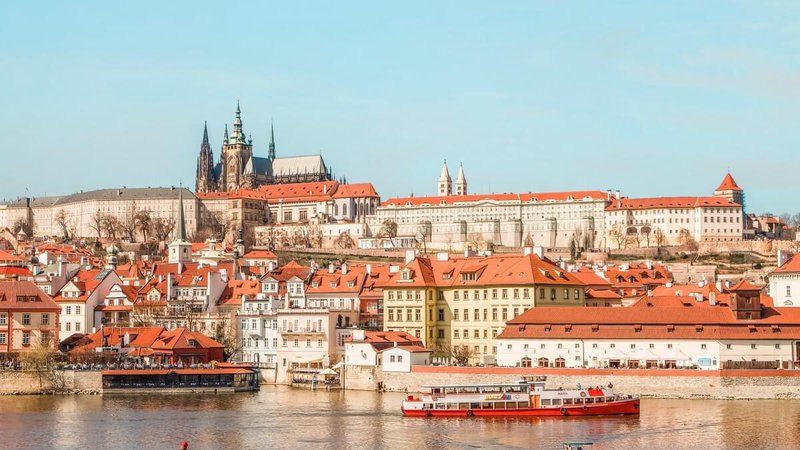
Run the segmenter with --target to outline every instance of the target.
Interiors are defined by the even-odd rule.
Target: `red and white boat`
[[[538,377],[532,380],[524,379],[516,383],[502,384],[456,385],[445,385],[425,386],[426,391],[417,397],[412,395],[402,402],[402,411],[404,416],[415,417],[459,417],[547,416],[635,415],[639,415],[640,401],[638,397],[617,395],[613,392],[612,386],[569,389],[545,389],[545,377]]]

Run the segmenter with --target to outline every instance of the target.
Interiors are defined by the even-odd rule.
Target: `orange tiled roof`
[[[795,255],[787,261],[782,265],[773,271],[773,273],[791,273],[800,272],[800,255]]]
[[[726,173],[726,174],[723,180],[716,190],[719,191],[743,191],[736,183],[730,173]]]
[[[45,293],[35,284],[29,281],[0,281],[0,310],[13,310],[24,311],[31,310],[60,312],[60,307],[54,302],[52,298]],[[24,297],[25,301],[17,301],[18,297]],[[29,300],[34,298],[34,302]]]
[[[690,208],[710,206],[711,207],[740,207],[742,206],[722,197],[665,197],[643,198],[623,198],[619,200],[612,201],[606,208],[606,210],[627,210],[644,209],[667,208]]]

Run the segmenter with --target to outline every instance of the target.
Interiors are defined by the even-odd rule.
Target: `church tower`
[[[445,159],[441,174],[438,181],[438,196],[447,196],[452,195],[452,180],[449,173]]]
[[[269,146],[268,157],[270,161],[274,161],[276,157],[275,150],[274,128],[273,124],[271,124],[271,132]]]
[[[207,123],[205,123],[200,152],[197,163],[196,186],[196,192],[208,192],[216,190],[217,184],[214,169],[214,165],[213,152],[209,143],[207,127]]]
[[[464,172],[463,165],[464,164],[460,164],[459,170],[456,181],[455,185],[456,191],[456,195],[462,196],[467,195],[467,183]]]
[[[728,172],[721,183],[714,192],[714,196],[725,198],[742,206],[743,212],[745,207],[744,200],[744,191],[737,184],[729,172]]]
[[[175,239],[168,245],[168,263],[186,263],[191,261],[191,243],[187,241],[185,229],[185,221],[183,207],[183,202],[182,198],[183,188],[179,188],[178,217],[176,221]]]
[[[240,107],[238,101],[232,134],[228,137],[226,128],[226,134],[222,149],[220,189],[228,191],[236,189],[245,185],[244,171],[247,164],[252,159],[252,140],[247,139],[243,130]]]

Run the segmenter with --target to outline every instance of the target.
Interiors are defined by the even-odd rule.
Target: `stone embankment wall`
[[[387,391],[419,392],[424,385],[506,383],[518,380],[521,375],[547,375],[547,388],[572,388],[580,384],[584,386],[605,386],[612,382],[615,392],[653,398],[761,399],[800,398],[800,371],[673,371],[643,370],[639,371],[621,370],[552,370],[484,368],[417,367],[410,373],[384,373],[379,368],[347,366],[344,380],[346,389],[365,390],[376,390],[379,383]]]
[[[0,395],[29,394],[40,394],[54,392],[54,385],[52,379],[44,374],[41,375],[35,372],[21,371],[0,371]],[[60,386],[56,390],[62,393],[82,393],[93,394],[102,392],[102,379],[99,371],[88,372],[84,371],[60,371],[55,373],[55,378]]]

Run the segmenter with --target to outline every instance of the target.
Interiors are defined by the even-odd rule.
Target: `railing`
[[[325,334],[325,332],[316,328],[311,328],[299,327],[295,328],[291,327],[284,328],[278,328],[278,333],[302,333],[321,334]]]

